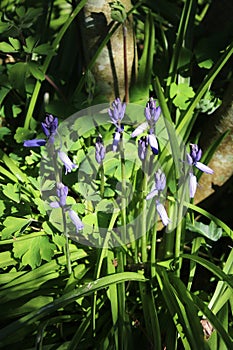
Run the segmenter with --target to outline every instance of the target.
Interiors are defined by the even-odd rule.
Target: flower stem
[[[142,232],[141,241],[142,259],[142,263],[147,261],[147,217],[146,212],[147,202],[146,197],[145,199],[147,193],[148,175],[148,156],[149,152],[147,152],[147,155],[145,160],[142,165],[143,171],[142,189],[141,192],[142,217],[141,228],[141,234]]]
[[[156,210],[155,215],[155,222],[154,226],[152,230],[152,234],[151,249],[151,278],[154,278],[156,275],[156,266],[155,268],[156,260],[156,250],[157,232],[157,228],[158,214]]]
[[[104,196],[104,189],[105,181],[104,170],[103,163],[101,163],[100,166],[100,182],[101,180],[100,185],[100,194],[103,199]]]

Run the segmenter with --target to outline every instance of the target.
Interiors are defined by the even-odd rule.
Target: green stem
[[[121,225],[123,229],[123,232],[122,239],[125,244],[126,240],[126,204],[127,206],[126,197],[126,189],[127,191],[126,184],[125,165],[125,159],[123,145],[123,135],[122,138],[120,141],[119,146],[120,150],[121,166],[121,183],[122,187],[121,206]]]
[[[156,250],[157,232],[157,228],[158,214],[156,210],[155,217],[155,222],[154,226],[152,230],[152,234],[151,249],[151,278],[154,278],[156,275]]]
[[[70,258],[69,243],[69,239],[67,234],[67,230],[66,213],[64,208],[62,208],[62,212],[63,228],[63,233],[65,237],[66,241],[65,243],[64,252],[66,257],[67,267],[67,271],[69,275],[72,273],[71,262]],[[50,144],[48,147],[49,158],[51,159],[52,158],[54,172],[55,174],[55,179],[56,183],[59,183],[63,181],[61,180],[58,168],[57,159],[57,153],[55,149],[54,145]]]
[[[142,233],[141,240],[142,258],[142,262],[146,262],[147,260],[147,218],[146,213],[147,201],[145,197],[147,193],[148,173],[147,175],[148,165],[148,161],[146,156],[146,159],[143,165],[144,174],[142,184],[142,190],[141,194],[142,198],[141,197],[142,205],[142,213],[141,232]],[[150,152],[147,152],[147,156],[148,154]]]
[[[100,182],[101,180],[100,187],[100,194],[102,198],[104,197],[104,193],[105,179],[104,170],[103,163],[101,163],[100,167],[99,171],[100,169]]]
[[[66,21],[60,31],[57,35],[52,44],[53,49],[56,50],[60,43],[64,35],[71,24],[80,11],[84,6],[87,0],[81,0],[73,12]],[[25,118],[24,127],[25,129],[29,129],[31,120],[35,106],[40,90],[42,82],[42,81],[37,80],[31,99],[29,105],[27,113]],[[54,52],[51,53],[51,54],[47,56],[42,67],[42,71],[46,74],[48,68],[54,55],[53,56]]]

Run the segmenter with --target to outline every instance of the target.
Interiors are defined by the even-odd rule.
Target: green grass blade
[[[123,283],[127,281],[136,281],[145,282],[146,280],[143,274],[131,272],[125,272],[107,276],[106,276],[95,281],[91,282],[84,286],[79,287],[74,291],[67,293],[44,307],[23,317],[0,330],[0,346],[5,345],[11,334],[22,330],[26,331],[28,326],[41,319],[60,309],[73,302],[79,298],[84,297],[93,293],[96,291],[107,288],[110,285],[118,283]]]
[[[182,136],[185,141],[186,141],[189,136],[186,131],[189,124],[194,122],[194,117],[196,118],[197,115],[193,115],[194,110],[201,99],[220,71],[231,57],[233,53],[233,41],[226,50],[226,51],[221,57],[219,60],[210,71],[198,89],[186,112],[181,121],[177,127],[177,130],[178,134]]]
[[[229,287],[233,289],[233,280],[230,275],[225,274],[219,267],[212,263],[198,256],[191,255],[187,254],[182,254],[182,258],[185,258],[193,261],[201,265],[207,269],[211,272],[217,277],[221,280],[225,282]]]

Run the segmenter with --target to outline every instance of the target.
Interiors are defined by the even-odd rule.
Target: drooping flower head
[[[73,170],[71,169],[77,168],[77,165],[72,162],[66,153],[60,150],[58,151],[58,155],[61,161],[65,167],[65,176],[68,172],[69,173]]]
[[[194,166],[203,172],[204,172],[208,174],[213,174],[213,170],[209,167],[199,161],[200,160],[202,155],[202,151],[198,146],[197,144],[190,144],[190,152],[187,156],[187,161],[191,168],[189,174],[189,186],[190,198],[194,198],[195,192],[196,194],[197,184],[197,179],[195,175],[194,176],[193,171],[192,167]]]
[[[165,227],[166,226],[172,221],[168,218],[168,216],[166,210],[160,199],[161,195],[164,190],[166,186],[166,177],[164,173],[163,173],[160,168],[155,174],[155,183],[152,190],[146,197],[147,200],[152,199],[150,198],[156,197],[155,203],[156,205],[156,209]]]
[[[112,104],[112,108],[110,108],[108,109],[108,113],[110,117],[112,122],[115,126],[116,127],[114,136],[113,141],[113,151],[116,151],[122,134],[124,130],[124,126],[121,123],[125,113],[126,107],[126,103],[122,103],[120,99],[121,98],[116,98],[114,102]]]
[[[156,101],[152,98],[151,97],[147,104],[145,110],[144,108],[144,113],[147,121],[141,124],[135,129],[131,135],[131,137],[136,137],[138,136],[147,130],[148,130],[148,132],[147,139],[153,153],[153,154],[157,155],[159,151],[158,152],[159,145],[158,147],[158,142],[155,133],[155,125],[159,118],[161,113],[161,109],[160,106],[156,107]]]
[[[100,134],[96,139],[95,150],[95,158],[97,162],[97,163],[101,164],[103,161],[104,160],[106,151],[103,143],[103,140]]]

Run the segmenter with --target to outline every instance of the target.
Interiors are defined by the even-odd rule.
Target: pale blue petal
[[[156,208],[159,215],[165,227],[166,226],[172,221],[168,218],[168,216],[164,206],[158,201],[156,201]]]
[[[190,175],[190,182],[189,186],[190,194],[190,198],[194,198],[195,192],[196,194],[197,184],[197,179],[195,175],[193,175],[193,173],[188,174]]]
[[[158,190],[157,189],[154,189],[146,196],[146,200],[148,200],[156,196],[157,194],[158,196]]]
[[[190,154],[187,154],[187,161],[190,166],[193,165],[193,159]]]
[[[200,162],[196,162],[195,165],[198,169],[208,174],[213,174],[214,172],[212,169]]]
[[[140,124],[133,132],[131,135],[131,137],[135,137],[141,134],[149,127],[148,122],[143,122],[145,123]]]
[[[32,140],[28,140],[24,141],[24,147],[37,147],[44,146],[46,144],[46,140],[42,139],[34,139]]]
[[[70,159],[65,152],[61,151],[58,151],[58,154],[60,159],[64,165],[66,170],[65,173],[66,175],[68,171],[70,173],[72,170],[73,169],[77,167],[78,166],[74,164]]]
[[[158,154],[158,143],[155,135],[153,134],[149,134],[148,137],[148,141],[151,147],[153,153],[156,155]]]
[[[116,131],[114,135],[114,138],[112,148],[114,152],[116,152],[118,144],[120,140],[121,134],[120,132]]]
[[[68,212],[71,220],[75,226],[77,231],[79,231],[83,230],[84,226],[81,220],[76,212],[72,210],[69,210]]]
[[[49,204],[51,208],[59,208],[60,206],[59,202],[55,201],[53,202],[52,202]]]

